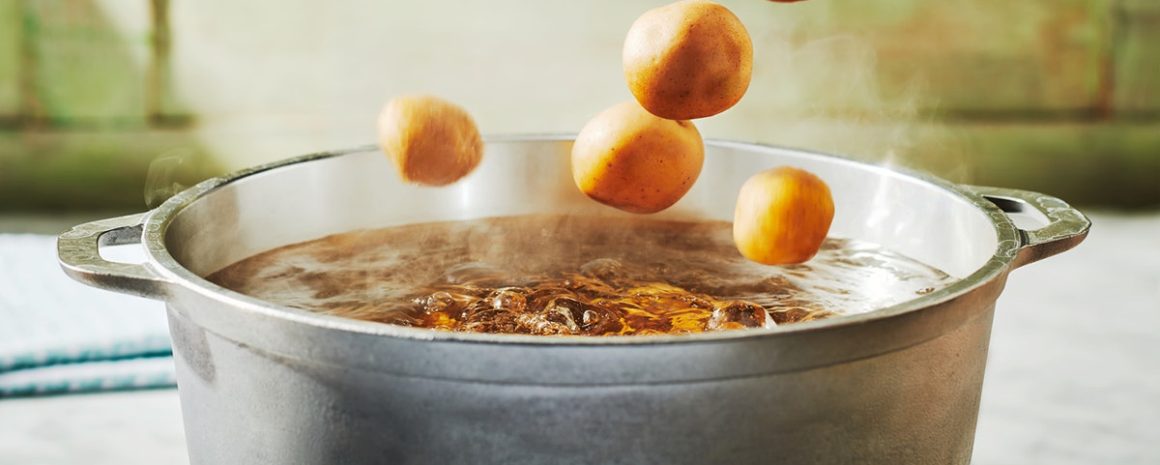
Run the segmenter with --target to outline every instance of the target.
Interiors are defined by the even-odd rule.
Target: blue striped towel
[[[0,397],[174,386],[175,381],[170,342],[163,304],[145,299],[117,294],[88,287],[69,279],[57,265],[55,237],[35,235],[0,235]],[[110,248],[105,257],[119,261],[140,261],[143,254],[130,246]]]

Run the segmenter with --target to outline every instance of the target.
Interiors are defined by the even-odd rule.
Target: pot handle
[[[106,246],[132,244],[141,244],[144,213],[119,217],[95,221],[73,227],[58,237],[57,248],[58,258],[63,270],[72,278],[84,284],[103,289],[154,299],[162,300],[167,294],[167,290],[171,282],[161,277],[146,265],[111,262],[101,258],[100,248]]]
[[[1011,266],[1017,268],[1066,251],[1081,243],[1086,237],[1090,229],[1091,222],[1085,215],[1062,200],[1045,194],[1015,189],[980,186],[964,186],[992,203],[1006,213],[1016,213],[1025,211],[1029,208],[1036,210],[1046,217],[1049,223],[1041,228],[1034,230],[1019,229],[1022,246]]]

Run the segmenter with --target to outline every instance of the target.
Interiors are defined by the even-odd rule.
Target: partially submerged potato
[[[421,95],[395,97],[385,106],[378,119],[378,134],[381,148],[394,162],[403,181],[434,186],[446,185],[456,181],[470,173],[481,161],[483,150],[483,142],[476,125],[470,115],[462,108],[452,103],[433,96]]]
[[[582,192],[601,203],[633,213],[654,213],[665,209],[677,202],[693,185],[700,173],[704,158],[704,146],[699,132],[691,122],[662,119],[644,110],[634,101],[628,101],[607,109],[588,122],[577,137],[571,153],[572,172],[575,183]]]
[[[746,181],[740,191],[735,212],[733,227],[734,241],[739,251],[748,259],[767,265],[781,265],[806,262],[816,254],[826,237],[834,216],[834,206],[830,190],[820,178],[806,171],[790,167],[782,167],[758,173]]]
[[[752,42],[744,26],[734,14],[722,5],[704,0],[685,0],[650,10],[639,17],[630,28],[623,49],[623,67],[629,88],[640,104],[650,112],[663,118],[681,120],[708,117],[725,111],[738,102],[745,93],[751,80],[753,57]]]

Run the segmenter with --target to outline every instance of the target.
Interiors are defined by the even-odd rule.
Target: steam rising
[[[144,188],[144,200],[148,208],[153,208],[159,205],[169,198],[189,187],[176,181],[186,163],[193,158],[194,154],[193,150],[181,148],[172,150],[156,158],[151,162],[147,172]]]
[[[870,161],[925,170],[957,182],[967,182],[971,179],[963,138],[933,119],[939,103],[926,95],[925,75],[918,67],[908,75],[890,77],[901,81],[902,85],[886,86],[874,42],[852,34],[801,40],[802,32],[790,27],[784,30],[762,31],[755,35],[755,70],[748,94],[735,109],[721,116],[699,121],[712,136],[749,140],[852,156]]]

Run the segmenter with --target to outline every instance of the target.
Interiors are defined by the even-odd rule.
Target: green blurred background
[[[300,153],[372,143],[376,111],[391,94],[421,91],[443,95],[468,107],[485,133],[576,132],[594,113],[629,96],[620,73],[620,44],[634,17],[663,1],[530,2],[521,0],[419,2],[271,0],[0,0],[0,212],[136,211],[205,176]],[[730,112],[697,123],[706,136],[819,149],[929,170],[955,181],[1023,188],[1053,194],[1080,205],[1121,209],[1156,208],[1160,197],[1160,0],[878,0],[818,0],[786,5],[757,0],[723,1],[747,24],[755,43],[755,74],[748,96]]]

